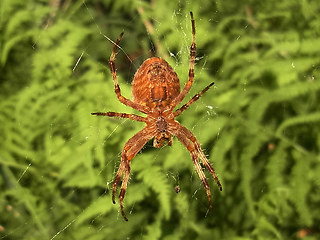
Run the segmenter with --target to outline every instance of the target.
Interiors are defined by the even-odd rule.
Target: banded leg
[[[191,154],[193,161],[199,176],[205,188],[208,199],[210,206],[211,209],[212,205],[212,201],[210,189],[209,185],[200,165],[197,159],[198,159],[199,156],[205,166],[209,171],[212,175],[221,191],[222,191],[222,188],[213,168],[208,161],[205,156],[201,149],[201,148],[198,147],[199,144],[191,132],[184,127],[178,123],[174,126],[171,126],[170,132],[177,137],[180,142],[186,147]]]
[[[196,152],[194,151],[191,152],[192,159],[198,174],[203,184],[204,188],[205,188],[209,203],[209,208],[212,209],[212,200],[211,196],[210,187],[208,183],[204,173],[202,169],[200,164],[197,159],[198,158]]]
[[[200,144],[192,133],[186,128],[179,124],[180,126],[180,131],[183,132],[184,132],[185,136],[192,142],[194,147],[198,154],[198,155],[202,161],[202,162],[209,172],[210,172],[214,179],[220,190],[221,192],[222,190],[222,186],[216,174],[214,169],[203,152],[201,148]]]
[[[177,97],[172,101],[172,105],[171,109],[172,109],[182,101],[191,88],[194,80],[194,70],[196,51],[195,32],[195,23],[192,12],[190,12],[192,28],[192,43],[190,49],[190,56],[189,73],[188,80],[185,85],[183,89]]]
[[[214,82],[213,82],[210,84],[199,93],[193,96],[188,102],[178,109],[173,113],[174,118],[181,114],[184,110],[186,110],[189,106],[200,98],[205,92],[209,90],[212,85],[214,85]]]
[[[119,167],[115,178],[113,182],[112,195],[112,200],[113,204],[117,203],[115,201],[115,193],[118,185],[121,179],[123,173],[124,167],[124,163],[123,159],[122,159]]]
[[[148,113],[149,112],[149,108],[145,106],[143,106],[137,103],[135,103],[121,95],[121,91],[120,87],[118,83],[117,76],[116,72],[115,61],[117,50],[118,47],[121,39],[124,33],[122,32],[116,41],[112,53],[110,57],[109,64],[110,69],[114,83],[115,88],[115,92],[120,102],[139,111],[144,113]]]
[[[140,131],[131,138],[129,140],[125,145],[122,152],[121,157],[121,162],[117,173],[113,183],[112,198],[113,203],[115,203],[115,192],[123,174],[123,178],[119,198],[121,213],[124,219],[128,222],[128,220],[124,212],[123,202],[130,174],[130,162],[134,157],[143,147],[154,135],[153,131],[150,127],[146,126],[145,128]]]
[[[113,117],[128,118],[132,120],[143,122],[146,122],[147,121],[145,117],[140,116],[133,114],[122,113],[112,112],[102,113],[104,112],[94,112],[96,113],[91,113],[91,115],[95,115],[104,116]]]

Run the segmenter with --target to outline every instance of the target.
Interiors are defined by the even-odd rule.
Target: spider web
[[[259,238],[289,239],[299,231],[298,238],[320,233],[316,223],[319,198],[319,137],[317,129],[320,116],[317,103],[319,99],[319,19],[316,14],[320,7],[317,1],[269,1],[234,2],[228,1],[160,1],[62,0],[39,1],[1,0],[0,5],[0,183],[0,239],[213,239],[246,239]],[[180,106],[214,80],[216,85],[176,119],[196,136],[222,183],[224,191],[220,193],[207,169],[202,165],[213,195],[213,211],[208,212],[207,196],[187,149],[174,137],[172,147],[153,148],[151,139],[132,161],[130,180],[124,201],[125,209],[129,221],[125,222],[121,215],[117,190],[116,205],[111,202],[112,183],[120,163],[120,156],[124,144],[143,127],[144,123],[121,119],[91,116],[92,112],[118,112],[142,114],[120,103],[116,97],[108,62],[115,41],[121,32],[126,33],[120,42],[115,62],[122,94],[131,99],[131,83],[135,72],[144,60],[152,56],[160,56],[170,64],[178,75],[182,88],[188,79],[191,36],[190,9],[195,15],[197,54],[194,84]]]

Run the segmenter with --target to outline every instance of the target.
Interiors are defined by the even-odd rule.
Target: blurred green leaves
[[[254,1],[240,2],[204,1],[200,2],[148,1],[33,1],[3,0],[0,4],[0,214],[1,238],[8,239],[235,239],[299,239],[298,232],[308,230],[308,239],[319,239],[320,199],[319,133],[320,21],[318,15],[320,4],[316,1]],[[192,9],[196,21],[197,55],[195,83],[187,99],[214,80],[215,86],[177,119],[195,134],[216,170],[223,185],[223,192],[219,192],[212,178],[207,174],[214,200],[214,209],[209,213],[205,192],[195,171],[188,151],[175,139],[172,148],[155,149],[149,144],[132,160],[132,174],[125,201],[129,222],[124,222],[119,213],[119,206],[111,203],[110,186],[119,164],[121,150],[126,141],[143,127],[141,123],[90,116],[91,112],[102,111],[135,112],[117,101],[107,63],[113,46],[110,40],[115,40],[121,32],[126,31],[116,61],[121,89],[125,96],[130,97],[130,83],[137,67],[147,58],[155,54],[165,58],[176,70],[182,85],[187,81],[191,30],[189,13]],[[176,194],[173,188],[178,185],[182,191]]]

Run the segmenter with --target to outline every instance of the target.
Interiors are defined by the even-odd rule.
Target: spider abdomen
[[[175,97],[179,95],[180,91],[180,85],[179,80],[177,75],[171,66],[164,60],[155,56],[144,61],[135,74],[132,85],[132,89],[133,101],[143,105],[150,105],[150,103],[156,103],[152,106],[156,106],[160,104],[165,105],[172,101]]]

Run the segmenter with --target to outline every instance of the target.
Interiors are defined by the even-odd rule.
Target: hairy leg
[[[115,62],[116,55],[118,46],[122,37],[124,33],[122,32],[118,38],[115,44],[114,43],[114,48],[112,53],[110,57],[109,64],[110,69],[114,83],[115,88],[115,92],[119,101],[124,104],[139,111],[144,113],[148,113],[149,112],[149,108],[145,106],[143,106],[128,99],[121,95],[121,91],[120,87],[118,83],[116,71]]]
[[[145,117],[140,116],[133,114],[122,113],[112,112],[102,113],[104,112],[94,112],[96,113],[91,113],[91,115],[95,115],[104,116],[113,117],[128,118],[132,120],[143,122],[146,122],[147,121]]]
[[[199,143],[193,134],[186,128],[180,124],[180,131],[184,132],[185,136],[193,143],[193,145],[204,165],[208,170],[211,174],[216,182],[220,190],[221,191],[222,191],[222,187],[220,182],[216,174],[214,169],[203,152]]]
[[[199,162],[198,163],[198,158],[196,153],[197,152],[193,151],[189,153],[191,153],[192,159],[198,174],[203,184],[204,188],[205,188],[209,203],[209,207],[211,210],[212,206],[212,200],[211,196],[210,187],[208,183],[204,173]]]
[[[173,113],[174,118],[181,114],[184,110],[186,110],[189,106],[200,98],[204,93],[210,89],[210,87],[215,83],[213,82],[210,84],[199,93],[193,96],[188,102],[178,109]]]
[[[115,203],[115,192],[123,174],[123,178],[119,198],[121,213],[123,217],[126,221],[128,220],[124,212],[123,202],[130,174],[130,162],[134,157],[143,147],[154,135],[154,130],[150,127],[146,126],[145,128],[140,131],[131,138],[129,140],[125,145],[122,152],[121,157],[121,162],[117,173],[113,183],[112,198],[113,203]]]
[[[175,126],[170,126],[170,132],[177,137],[180,142],[187,148],[191,155],[198,174],[205,188],[208,199],[209,200],[210,208],[212,207],[212,204],[210,188],[206,178],[200,165],[198,161],[199,156],[205,166],[209,171],[212,175],[220,189],[221,190],[223,189],[222,188],[213,168],[205,156],[200,147],[200,145],[191,132],[180,124],[176,122]]]

